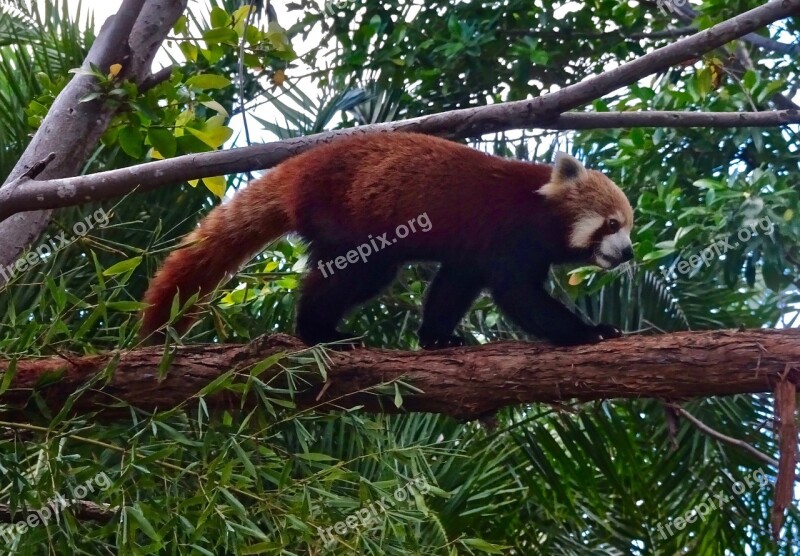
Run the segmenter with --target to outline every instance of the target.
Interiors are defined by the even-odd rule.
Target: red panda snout
[[[616,232],[605,235],[594,250],[594,263],[602,268],[607,269],[615,268],[621,264],[630,260],[634,257],[632,245],[628,229],[620,228]]]

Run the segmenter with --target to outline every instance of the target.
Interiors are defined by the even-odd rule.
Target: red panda
[[[347,311],[375,296],[393,281],[400,265],[418,260],[442,263],[426,294],[419,337],[421,347],[436,348],[463,344],[453,331],[482,289],[488,289],[500,310],[526,332],[562,345],[592,343],[622,335],[614,325],[586,323],[546,292],[544,286],[550,265],[571,262],[593,263],[608,270],[634,257],[630,237],[634,214],[624,192],[600,171],[588,170],[572,156],[560,153],[552,166],[500,158],[440,138],[412,133],[389,133],[346,137],[312,149],[287,160],[240,191],[228,202],[214,209],[168,258],[146,291],[142,335],[154,335],[167,323],[175,294],[182,303],[197,291],[203,296],[275,238],[295,230],[309,243],[309,267],[302,283],[296,321],[297,335],[309,345],[347,339],[336,326]],[[429,228],[387,242],[367,260],[331,267],[359,246],[380,237],[424,214]]]

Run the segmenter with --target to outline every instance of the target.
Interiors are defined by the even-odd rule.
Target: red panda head
[[[537,191],[557,208],[559,214],[567,223],[567,244],[570,249],[587,254],[590,262],[605,269],[611,269],[633,258],[633,252],[630,234],[633,224],[633,211],[627,198],[620,188],[601,172],[586,169],[578,160],[565,153],[558,152],[549,182]]]

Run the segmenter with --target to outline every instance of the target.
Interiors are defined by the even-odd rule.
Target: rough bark
[[[38,163],[47,158],[52,158],[39,174],[40,179],[78,175],[116,111],[100,99],[82,103],[81,99],[95,90],[96,82],[94,76],[79,74],[74,77],[58,96],[40,127],[0,191],[5,196],[17,188],[24,188],[27,181],[18,179]],[[83,65],[88,70],[91,63],[106,72],[112,64],[119,63],[123,66],[119,77],[140,83],[150,75],[150,66],[157,50],[174,23],[185,9],[188,0],[125,0],[117,14],[105,22]],[[49,209],[17,215],[0,223],[0,265],[7,265],[15,260],[19,253],[38,238],[49,222],[50,216]],[[0,283],[5,280],[0,274]]]
[[[39,406],[30,400],[34,389],[55,414],[68,402],[74,412],[101,411],[108,415],[128,415],[127,403],[148,411],[165,410],[186,403],[192,406],[200,390],[231,369],[240,381],[246,379],[254,365],[282,352],[293,368],[303,368],[302,378],[295,375],[294,384],[306,384],[296,397],[297,407],[322,409],[362,407],[373,412],[414,411],[444,413],[463,420],[490,414],[504,407],[521,403],[654,397],[675,400],[688,398],[772,391],[783,377],[796,387],[800,379],[800,330],[727,331],[685,332],[659,336],[629,337],[587,346],[557,348],[541,343],[519,342],[494,343],[482,346],[418,352],[362,349],[346,352],[330,352],[326,383],[300,341],[284,334],[265,337],[245,345],[199,345],[170,349],[171,364],[165,378],[158,380],[164,348],[150,347],[87,357],[66,356],[16,361],[8,390],[0,395],[3,419],[30,420],[40,414]],[[238,409],[259,402],[224,391],[205,396],[208,408]],[[282,384],[285,376],[280,364],[259,371],[259,379],[274,385]],[[115,371],[86,387],[89,380],[110,367]],[[395,383],[403,394],[402,407],[395,407]],[[0,362],[0,369],[8,373],[9,361]]]

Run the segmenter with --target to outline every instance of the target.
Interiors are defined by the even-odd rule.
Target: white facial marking
[[[624,250],[632,246],[628,230],[624,228],[613,234],[605,236],[602,240],[597,250],[597,261],[600,266],[604,268],[610,268],[620,263],[622,259]]]
[[[588,213],[580,218],[575,224],[572,230],[569,240],[571,248],[585,248],[590,246],[592,238],[597,231],[605,222],[605,218],[596,213]]]

